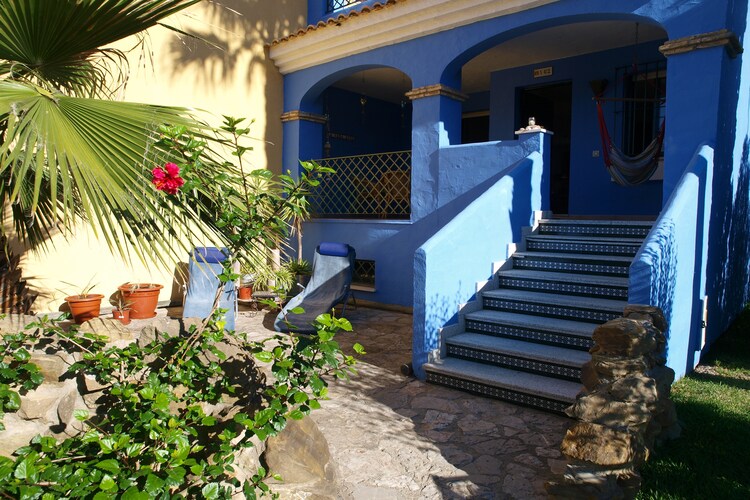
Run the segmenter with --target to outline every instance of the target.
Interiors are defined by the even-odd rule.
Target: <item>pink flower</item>
[[[158,166],[152,170],[152,183],[156,189],[171,195],[177,194],[181,186],[183,186],[185,181],[179,175],[179,166],[173,163],[166,163],[164,167]]]

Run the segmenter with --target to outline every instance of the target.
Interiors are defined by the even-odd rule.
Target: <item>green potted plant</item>
[[[240,281],[238,289],[238,300],[252,300],[253,287],[255,279],[254,274],[250,273],[245,270],[241,269],[242,275],[241,273]]]
[[[300,259],[295,261],[291,261],[285,264],[289,271],[294,277],[295,281],[292,286],[289,295],[292,296],[296,295],[302,292],[309,282],[312,274],[312,267],[310,263],[304,259]]]
[[[68,305],[72,316],[75,323],[80,324],[93,318],[98,317],[100,313],[101,301],[105,296],[101,294],[92,294],[91,291],[95,286],[89,281],[78,293],[67,297],[64,299]]]
[[[131,322],[130,315],[131,304],[124,298],[122,291],[118,290],[110,299],[110,302],[113,307],[112,314],[114,319],[119,320],[123,325],[127,325]]]
[[[121,284],[118,288],[122,295],[124,301],[130,303],[130,319],[147,319],[156,316],[156,310],[159,294],[164,285],[149,283],[128,283]]]

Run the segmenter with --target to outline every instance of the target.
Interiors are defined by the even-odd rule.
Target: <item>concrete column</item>
[[[413,89],[405,95],[412,100],[413,109],[412,130],[412,219],[416,221],[432,213],[438,206],[437,200],[439,167],[438,152],[440,147],[460,142],[461,122],[461,103],[467,97],[455,90],[440,84],[436,84]]]

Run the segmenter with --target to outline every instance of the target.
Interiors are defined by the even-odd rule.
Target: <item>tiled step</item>
[[[483,308],[503,311],[594,323],[602,323],[621,316],[627,301],[584,297],[578,297],[553,294],[500,289],[482,292]]]
[[[592,275],[513,269],[497,272],[499,288],[551,293],[626,300],[628,295],[628,279],[623,277],[604,277]]]
[[[537,343],[588,351],[593,346],[592,335],[596,325],[586,322],[574,321],[500,311],[486,310],[481,310],[465,315],[465,328],[467,332],[471,332]]]
[[[429,363],[424,366],[427,376],[427,381],[504,400],[553,412],[561,413],[574,402],[576,396],[582,388],[580,382],[573,382],[520,371],[491,366],[455,358],[447,358],[438,363]]]
[[[602,255],[611,255],[631,257],[635,256],[642,243],[642,238],[597,238],[563,235],[531,235],[526,238],[526,251],[561,253],[589,254]]]
[[[513,269],[519,269],[586,274],[627,277],[629,272],[629,267],[632,261],[632,257],[610,256],[602,256],[560,253],[538,252],[516,252],[512,255]]]
[[[653,221],[629,221],[607,220],[578,220],[544,219],[539,222],[538,234],[545,235],[553,234],[600,237],[619,238],[645,238],[653,225]]]
[[[581,366],[592,358],[589,354],[582,351],[541,344],[536,344],[523,341],[497,337],[475,333],[463,333],[449,338],[446,342],[448,356],[506,368],[513,369],[576,381],[580,381],[581,375]]]

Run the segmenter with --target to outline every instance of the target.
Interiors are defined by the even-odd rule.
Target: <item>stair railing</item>
[[[705,340],[703,320],[704,300],[706,292],[706,269],[714,150],[705,145],[698,149],[639,251],[630,267],[628,302],[635,304],[646,304],[656,306],[663,310],[669,325],[667,336],[667,363],[679,377],[692,370],[696,364]]]
[[[457,321],[459,307],[476,296],[476,283],[492,277],[491,264],[505,256],[509,244],[520,240],[521,228],[533,225],[535,216],[542,208],[544,153],[533,151],[498,174],[489,187],[417,249],[414,264],[414,328],[412,353],[414,372],[421,379],[425,376],[422,366],[440,347],[440,329]]]

